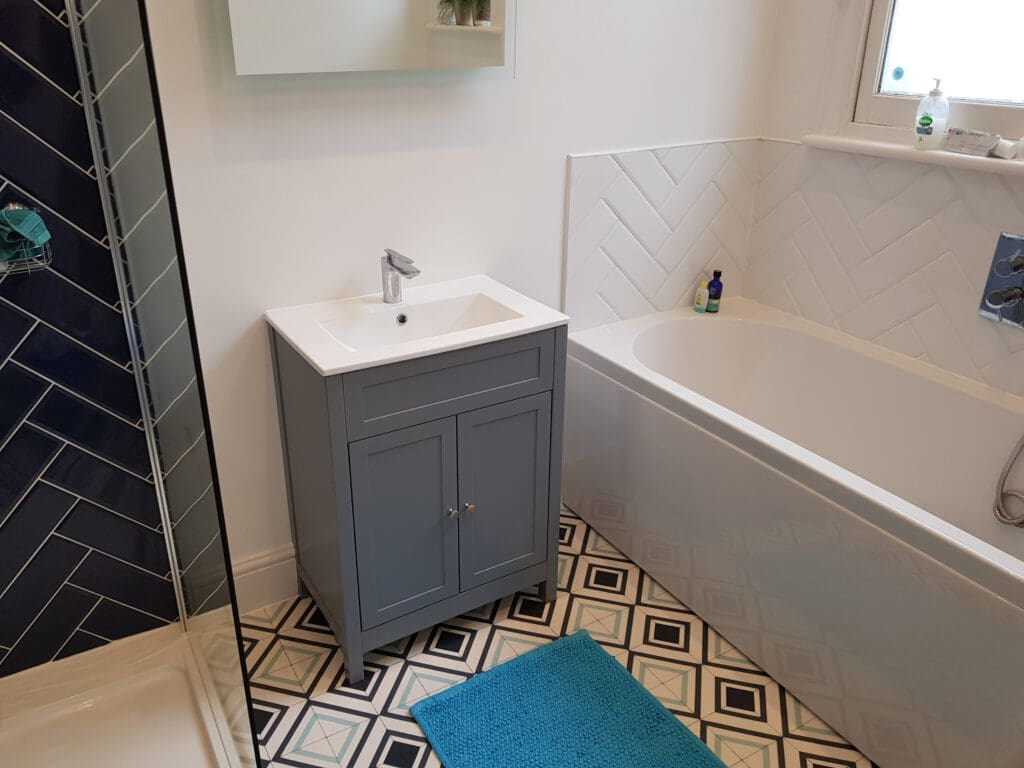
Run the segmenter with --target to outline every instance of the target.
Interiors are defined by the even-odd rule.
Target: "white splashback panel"
[[[565,307],[572,320],[573,331],[674,308],[691,301],[699,281],[710,278],[711,269],[723,269],[728,290],[739,293],[755,199],[760,141],[755,139],[572,158],[565,291]]]
[[[571,158],[564,304],[575,331],[689,304],[700,281],[717,268],[724,270],[725,296],[742,295],[1024,397],[1024,332],[979,318],[977,308],[996,243],[1002,231],[1024,232],[1024,179],[815,149],[784,142],[756,139]]]

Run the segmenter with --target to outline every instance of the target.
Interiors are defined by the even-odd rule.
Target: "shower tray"
[[[240,761],[225,748],[221,737],[225,730],[216,697],[207,695],[202,674],[186,638],[177,627],[167,627],[0,680],[0,750],[4,764],[26,768],[108,768],[112,766],[144,765],[148,768],[238,768]]]

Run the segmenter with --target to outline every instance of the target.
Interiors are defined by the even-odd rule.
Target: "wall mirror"
[[[288,0],[228,0],[236,70],[239,75],[396,70],[461,69],[502,66],[508,61],[515,0]]]

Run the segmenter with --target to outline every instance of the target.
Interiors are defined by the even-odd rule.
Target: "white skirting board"
[[[269,605],[298,596],[298,583],[294,547],[290,544],[234,561],[232,565],[234,577],[239,613],[244,614]]]

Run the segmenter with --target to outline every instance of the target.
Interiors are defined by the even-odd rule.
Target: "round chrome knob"
[[[464,511],[471,514],[476,512],[477,506],[467,501],[464,505]]]

